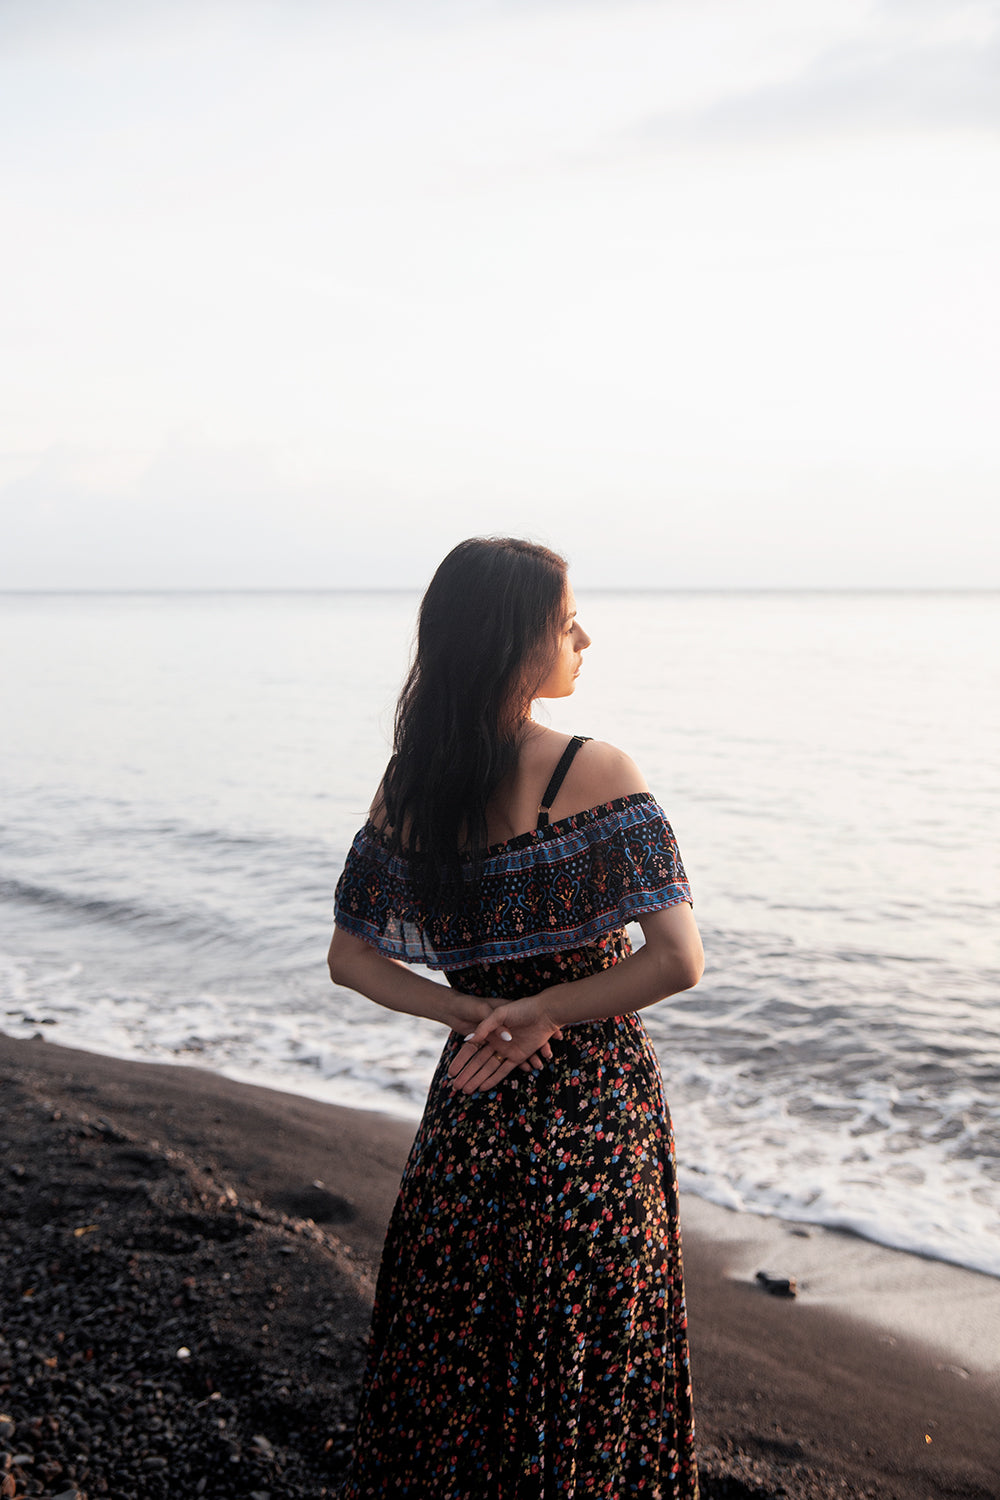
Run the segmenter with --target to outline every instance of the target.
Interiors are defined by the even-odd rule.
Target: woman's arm
[[[636,1011],[697,984],[704,968],[702,944],[690,905],[681,903],[639,918],[645,938],[644,947],[623,962],[578,980],[557,984],[535,995],[502,1005],[481,1020],[470,1040],[458,1052],[449,1070],[452,1084],[466,1093],[494,1085],[527,1057],[536,1054],[561,1027]]]
[[[335,925],[328,953],[328,966],[332,982],[363,994],[376,1003],[394,1011],[436,1021],[465,1036],[492,1013],[491,1003],[479,997],[466,994],[414,972],[406,964],[382,955],[361,939]],[[539,1067],[552,1056],[547,1037],[544,1045],[527,1053],[513,1064],[528,1070]]]
[[[343,929],[335,926],[328,953],[328,968],[333,982],[362,994],[383,1007],[405,1014],[423,1017],[442,1024],[465,1035],[491,1013],[489,1003],[474,996],[465,995],[414,971],[404,963],[384,956],[366,942]]]

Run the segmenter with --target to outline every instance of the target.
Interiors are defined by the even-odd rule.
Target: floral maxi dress
[[[550,1063],[533,1075],[516,1069],[493,1090],[467,1096],[451,1089],[446,1070],[463,1039],[452,1033],[439,1062],[390,1223],[378,1281],[354,1458],[341,1500],[396,1496],[448,1500],[697,1500],[697,1485],[673,1141],[657,1060],[637,1014],[566,1027]],[[691,897],[672,831],[649,792],[620,798],[489,848],[465,900],[440,913],[420,908],[404,860],[390,854],[371,823],[357,835],[337,888],[336,921],[389,956],[439,967],[462,992],[512,999],[616,964],[631,953],[625,922]]]

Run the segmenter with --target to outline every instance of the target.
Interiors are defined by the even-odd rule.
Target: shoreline
[[[706,1499],[850,1496],[906,1500],[992,1500],[1000,1464],[1000,1282],[979,1273],[879,1246],[849,1234],[732,1212],[685,1194],[682,1207],[693,1370]],[[248,1243],[259,1244],[261,1263],[280,1256],[283,1295],[295,1301],[301,1253],[315,1275],[340,1278],[321,1344],[339,1343],[343,1358],[331,1373],[329,1355],[301,1345],[294,1310],[264,1312],[256,1337],[237,1323],[218,1325],[242,1358],[298,1362],[307,1391],[322,1394],[335,1435],[326,1460],[332,1486],[342,1454],[359,1370],[359,1349],[384,1229],[415,1126],[402,1118],[328,1104],[182,1065],[124,1061],[40,1040],[16,1041],[0,1031],[5,1140],[18,1129],[25,1179],[3,1173],[6,1216],[21,1214],[17,1255],[34,1232],[52,1234],[66,1196],[78,1198],[71,1231],[85,1248],[102,1241],[116,1250],[115,1202],[130,1204],[137,1160],[145,1161],[137,1201],[150,1235],[180,1221],[156,1183],[176,1178],[176,1192],[198,1193],[203,1224],[190,1238],[200,1256],[215,1214],[243,1215]],[[794,1301],[767,1296],[753,1278],[762,1268],[798,1278],[800,1295]],[[315,1473],[296,1490],[288,1468],[279,1496],[323,1493]],[[283,1425],[278,1420],[264,1441],[276,1453]],[[59,1495],[59,1487],[15,1490],[17,1495]],[[83,1479],[79,1494],[114,1494]],[[149,1477],[134,1495],[161,1494]],[[243,1298],[243,1312],[256,1306],[252,1287]],[[82,1152],[94,1164],[74,1175]]]
[[[986,1309],[990,1329],[996,1331],[996,1347],[1000,1350],[1000,1274],[950,1258],[947,1254],[887,1242],[850,1225],[833,1224],[770,1213],[749,1206],[731,1207],[690,1187],[680,1189],[682,1204],[695,1206],[685,1209],[685,1221],[697,1217],[707,1235],[732,1242],[743,1237],[731,1227],[740,1223],[759,1226],[751,1237],[765,1248],[781,1235],[772,1234],[766,1226],[778,1226],[796,1236],[871,1247],[873,1263],[869,1273],[879,1281],[878,1297],[871,1299],[871,1319],[922,1340],[927,1332],[908,1307],[906,1292],[897,1296],[887,1267],[912,1260],[918,1266],[941,1266],[945,1282],[952,1272],[998,1289],[998,1306]],[[181,1054],[146,1056],[135,1053],[102,1051],[79,1039],[63,1040],[47,1022],[36,1022],[34,1031],[13,1033],[0,1029],[0,1037],[8,1041],[44,1041],[52,1046],[113,1062],[186,1070],[313,1103],[322,1107],[386,1121],[414,1133],[420,1120],[420,1108],[400,1105],[391,1095],[379,1100],[366,1093],[354,1100],[328,1097],[277,1072],[258,1078],[250,1067],[232,1066],[223,1071],[193,1054],[188,1060]],[[966,1353],[965,1337],[985,1345],[978,1308],[959,1327],[960,1349],[949,1331],[940,1332],[937,1341],[943,1349]],[[980,1370],[1000,1369],[1000,1357],[987,1347],[976,1362]],[[970,1288],[960,1303],[979,1301],[985,1307],[989,1299]],[[831,1304],[841,1301],[837,1288],[828,1288],[824,1296]],[[678,1109],[674,1120],[679,1135],[683,1135],[684,1115]],[[947,1293],[955,1290],[942,1282],[940,1290]],[[891,1314],[880,1303],[894,1302]],[[814,1282],[812,1291],[819,1295],[821,1284]],[[810,1267],[813,1259],[807,1255],[801,1259]],[[904,1275],[903,1280],[908,1287],[912,1278]]]

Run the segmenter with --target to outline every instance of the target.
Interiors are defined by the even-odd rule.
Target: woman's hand
[[[500,1005],[483,1018],[459,1050],[449,1068],[449,1078],[453,1087],[465,1093],[492,1088],[517,1066],[526,1072],[539,1069],[552,1058],[551,1040],[561,1040],[562,1032],[545,1011],[545,991],[537,995]]]
[[[493,1014],[491,1002],[480,997],[460,992],[449,987],[442,1001],[440,1019],[453,1031],[465,1036]]]

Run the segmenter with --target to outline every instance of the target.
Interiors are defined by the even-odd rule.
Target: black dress
[[[353,1466],[342,1490],[343,1500],[393,1496],[448,1500],[625,1500],[696,1500],[697,1486],[673,1141],[657,1060],[637,1014],[566,1027],[551,1062],[535,1075],[515,1070],[491,1091],[465,1096],[447,1084],[447,1068],[463,1040],[452,1033],[437,1068],[389,1227],[377,1288]],[[465,902],[445,913],[421,910],[408,879],[406,862],[389,854],[372,824],[358,833],[338,887],[336,922],[394,957],[430,963],[463,992],[511,999],[609,967],[631,953],[624,922],[691,897],[673,835],[650,793],[629,795],[492,847]]]

